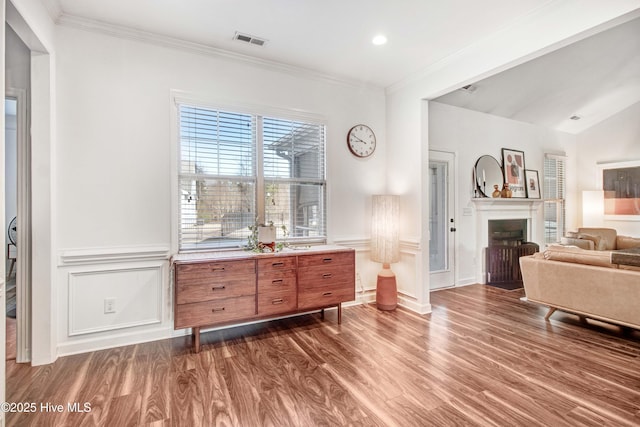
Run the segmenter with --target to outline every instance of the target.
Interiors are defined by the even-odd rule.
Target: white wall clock
[[[347,134],[347,144],[352,154],[358,157],[368,157],[375,151],[376,145],[376,137],[371,128],[362,124],[360,124],[352,127]]]

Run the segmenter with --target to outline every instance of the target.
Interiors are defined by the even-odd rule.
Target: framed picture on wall
[[[510,149],[502,148],[503,172],[504,178],[504,182],[509,184],[509,188],[512,192],[512,197],[517,198],[527,198],[527,193],[525,179],[525,164],[524,153],[521,151]]]
[[[627,162],[603,163],[598,163],[598,179],[601,184],[601,188],[603,191],[603,207],[604,219],[613,220],[625,220],[640,221],[640,161],[625,161]]]
[[[541,196],[539,181],[538,170],[525,170],[525,181],[527,185],[527,192],[528,198],[540,198]]]

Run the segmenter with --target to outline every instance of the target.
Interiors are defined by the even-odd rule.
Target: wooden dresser
[[[355,299],[355,251],[349,248],[326,245],[300,250],[286,249],[277,253],[256,253],[241,251],[177,254],[172,259],[174,278],[174,329],[193,328],[195,353],[200,351],[200,328],[233,324],[316,310],[335,306],[338,310],[338,323],[341,323],[341,303]]]

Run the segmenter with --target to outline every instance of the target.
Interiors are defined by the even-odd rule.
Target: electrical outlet
[[[116,302],[116,298],[106,298],[104,301],[104,312],[105,314],[114,313],[116,312],[116,308],[115,306]]]

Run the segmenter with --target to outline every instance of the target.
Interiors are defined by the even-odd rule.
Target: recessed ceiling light
[[[372,43],[375,45],[383,45],[387,43],[387,37],[381,34],[380,35],[376,35],[372,40]]]
[[[581,119],[581,117],[577,115],[572,115],[570,118],[570,120],[572,120],[576,121]]]

